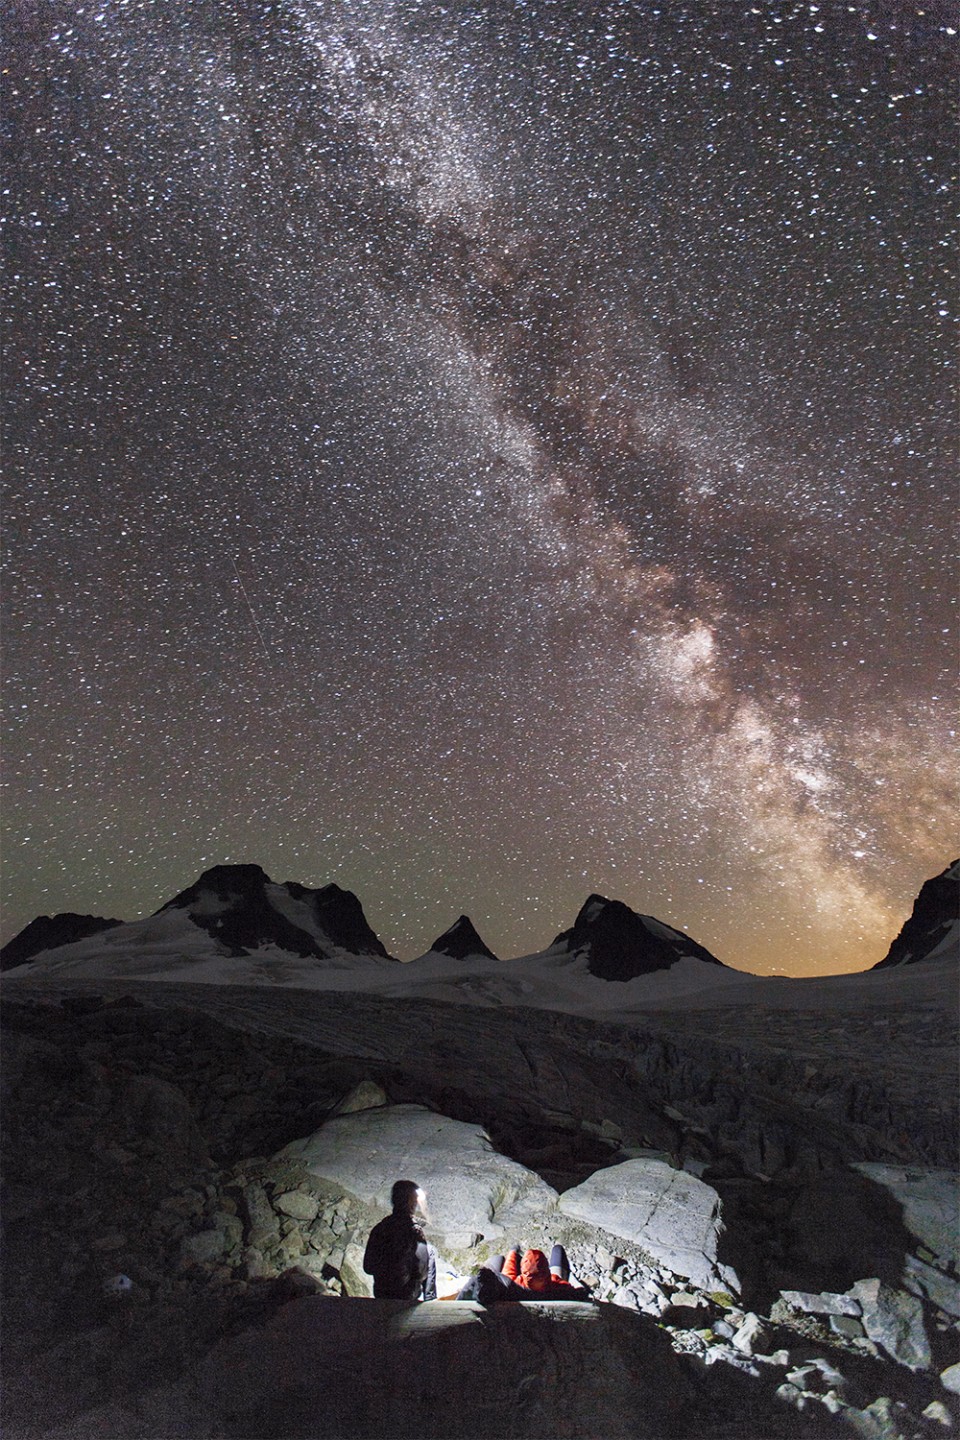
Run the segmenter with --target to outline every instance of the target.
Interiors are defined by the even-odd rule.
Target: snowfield
[[[956,1003],[955,932],[929,960],[917,965],[810,979],[755,976],[688,956],[661,970],[626,981],[609,981],[590,974],[586,956],[557,947],[503,962],[479,955],[458,959],[431,951],[414,960],[399,962],[371,955],[359,956],[331,945],[329,958],[303,957],[267,944],[245,955],[229,955],[227,948],[178,909],[165,911],[40,955],[4,975],[3,985],[15,987],[25,980],[124,980],[181,982],[217,986],[247,986],[345,993],[486,1007],[515,1006],[614,1019],[660,1010],[742,1007],[781,1010],[857,1009],[905,1002],[951,1008]]]

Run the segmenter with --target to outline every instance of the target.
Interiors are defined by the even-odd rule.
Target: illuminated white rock
[[[740,1290],[736,1272],[717,1261],[717,1245],[722,1232],[721,1203],[717,1192],[695,1176],[653,1159],[634,1159],[598,1171],[559,1198],[559,1208],[566,1214],[636,1243],[664,1266],[704,1289]]]
[[[468,1244],[476,1234],[495,1241],[509,1228],[511,1241],[526,1220],[541,1217],[555,1207],[558,1193],[527,1168],[497,1153],[480,1126],[453,1120],[411,1103],[338,1115],[313,1134],[288,1145],[279,1153],[302,1160],[315,1175],[336,1183],[360,1199],[388,1212],[391,1184],[398,1179],[411,1179],[426,1189],[430,1231],[451,1244]]]

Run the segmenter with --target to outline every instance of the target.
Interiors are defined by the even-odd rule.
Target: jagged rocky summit
[[[396,963],[368,924],[358,897],[334,883],[315,889],[293,882],[275,883],[259,865],[222,865],[213,867],[150,916],[128,922],[67,915],[33,922],[3,950],[4,968],[19,967],[19,973],[121,974],[141,978],[171,978],[175,975],[217,983],[234,979],[258,983],[257,966],[270,962],[277,974],[308,981],[314,970],[355,965],[394,968]]]
[[[35,920],[2,951],[5,969],[109,930],[120,930],[109,947],[117,956],[128,941],[132,953],[178,940],[181,953],[192,949],[193,926],[214,941],[217,954],[240,957],[271,950],[306,959],[329,960],[341,955],[393,960],[368,923],[357,895],[333,883],[314,889],[292,881],[277,883],[257,864],[223,864],[208,869],[147,919],[127,923],[70,915]],[[558,935],[548,949],[523,961],[542,959],[551,967],[559,959],[586,959],[587,973],[604,981],[623,981],[669,969],[679,961],[692,958],[726,970],[722,963],[695,940],[650,916],[639,915],[622,902],[592,894],[582,906],[572,927]],[[502,963],[478,933],[469,916],[463,915],[432,943],[427,955],[460,961]],[[186,921],[186,931],[173,936],[169,922]]]
[[[292,881],[277,883],[257,864],[222,864],[209,869],[152,915],[129,922],[70,913],[38,917],[0,951],[0,970],[93,977],[106,975],[228,983],[345,986],[351,975],[361,990],[379,986],[386,993],[409,994],[418,985],[423,994],[481,1003],[546,1004],[547,1008],[602,1009],[620,1001],[620,982],[645,981],[644,997],[687,994],[732,982],[763,983],[726,965],[686,933],[603,895],[590,894],[570,928],[561,932],[545,950],[502,962],[482,939],[469,917],[462,914],[412,966],[397,963],[371,928],[357,895],[332,883],[315,889]],[[878,969],[944,960],[957,954],[960,861],[924,884],[911,916]]]
[[[572,928],[557,935],[551,950],[565,949],[569,954],[586,954],[589,973],[608,981],[627,981],[642,975],[668,969],[684,958],[692,957],[710,964],[727,968],[704,947],[685,934],[649,916],[638,914],[621,902],[592,893],[581,909]]]
[[[957,955],[960,951],[957,944],[960,927],[960,859],[953,862],[941,873],[925,882],[915,902],[911,915],[892,944],[887,956],[876,965],[874,969],[888,968]]]
[[[433,942],[430,948],[430,952],[458,959],[464,959],[479,956],[494,960],[499,960],[482,939],[468,916],[462,914],[458,920]]]
[[[196,882],[164,905],[157,914],[184,909],[192,921],[239,956],[269,944],[301,957],[330,958],[334,947],[355,954],[392,958],[367,922],[357,895],[332,883],[315,890],[295,882],[275,883],[259,865],[219,865],[204,872]]]
[[[25,963],[41,952],[76,942],[122,925],[121,920],[71,912],[62,912],[52,916],[42,915],[35,918],[0,950],[0,973]]]

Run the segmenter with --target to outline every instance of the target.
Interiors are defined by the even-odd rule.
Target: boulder
[[[317,1217],[320,1207],[317,1200],[301,1191],[294,1191],[286,1192],[274,1198],[274,1208],[287,1216],[297,1220],[311,1222]]]
[[[829,1319],[829,1326],[832,1333],[851,1339],[859,1339],[865,1337],[865,1331],[861,1320],[853,1315],[843,1314],[830,1314]]]
[[[940,1373],[940,1380],[945,1389],[954,1394],[960,1395],[960,1363],[956,1363],[949,1366]]]
[[[851,1289],[852,1296],[860,1303],[862,1310],[862,1322],[867,1335],[894,1360],[912,1370],[928,1370],[932,1364],[931,1352],[924,1326],[922,1304],[917,1298],[902,1291],[893,1289],[876,1278],[859,1280]]]
[[[942,1426],[949,1431],[954,1429],[954,1422],[947,1407],[940,1401],[934,1399],[921,1413],[924,1418]]]
[[[828,1292],[822,1292],[818,1294],[788,1290],[781,1290],[781,1297],[791,1308],[806,1313],[840,1316],[860,1317],[861,1307],[858,1301],[847,1295],[835,1294]]]
[[[242,1224],[238,1217],[225,1210],[217,1210],[211,1218],[211,1225],[224,1236],[224,1250],[230,1254],[240,1246],[243,1236],[243,1229]]]
[[[365,1080],[359,1083],[342,1098],[333,1109],[333,1115],[355,1113],[363,1110],[385,1106],[388,1102],[388,1098],[384,1090],[375,1081]]]
[[[290,1266],[307,1252],[308,1246],[300,1230],[296,1226],[285,1234],[284,1234],[276,1248],[276,1252],[279,1264],[283,1266]]]
[[[187,1262],[210,1263],[223,1259],[239,1248],[242,1238],[242,1225],[238,1218],[223,1211],[217,1211],[211,1218],[208,1228],[185,1238],[181,1246],[181,1259]]]
[[[372,1278],[364,1272],[362,1266],[364,1250],[359,1244],[351,1244],[346,1247],[344,1255],[338,1268],[344,1293],[348,1296],[372,1296]]]
[[[731,1268],[718,1262],[716,1249],[723,1230],[720,1199],[716,1191],[695,1176],[654,1159],[632,1159],[597,1172],[559,1198],[560,1211],[635,1243],[674,1273],[685,1277],[702,1289],[723,1289],[739,1292],[739,1278]]]
[[[744,1355],[751,1356],[759,1349],[763,1349],[763,1340],[766,1334],[767,1328],[764,1323],[756,1313],[748,1312],[732,1339],[733,1348]]]
[[[742,1372],[754,1378],[759,1377],[760,1371],[757,1365],[744,1354],[730,1346],[715,1343],[706,1347],[703,1358],[706,1365],[710,1366],[720,1363]]]
[[[264,1188],[259,1181],[250,1181],[244,1186],[241,1198],[241,1211],[246,1221],[249,1232],[279,1233],[279,1222]]]
[[[184,1263],[212,1263],[218,1261],[224,1256],[226,1248],[226,1237],[223,1231],[216,1229],[210,1229],[188,1237],[181,1244],[181,1258]]]
[[[261,1251],[255,1247],[249,1246],[243,1251],[241,1277],[250,1280],[265,1277],[273,1273],[271,1267],[267,1264]]]
[[[917,1432],[906,1406],[901,1402],[892,1401],[888,1396],[882,1396],[862,1409],[851,1407],[845,1410],[844,1419],[849,1430],[861,1440],[909,1440]]]
[[[391,1183],[400,1178],[412,1179],[426,1190],[430,1234],[452,1246],[468,1246],[478,1234],[488,1241],[522,1232],[525,1222],[542,1217],[556,1206],[557,1193],[534,1173],[496,1152],[485,1132],[476,1125],[453,1120],[411,1103],[337,1115],[311,1136],[285,1146],[279,1157],[301,1160],[314,1175],[338,1184],[348,1193],[383,1211],[389,1211]]]
[[[822,1357],[816,1357],[812,1360],[787,1371],[786,1382],[795,1385],[803,1394],[821,1397],[831,1391],[841,1396],[850,1403],[863,1403],[865,1397],[856,1385],[852,1385],[842,1373]]]

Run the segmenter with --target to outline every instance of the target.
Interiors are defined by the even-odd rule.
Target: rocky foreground
[[[760,1440],[807,1436],[924,1437],[956,1433],[958,1320],[954,1101],[944,1087],[924,1106],[889,1031],[936,1030],[936,1014],[833,1018],[831,1025],[886,1023],[886,1054],[873,1069],[814,1063],[784,1016],[763,1045],[735,1046],[716,1019],[663,1017],[642,1030],[578,1020],[339,996],[214,995],[212,988],[104,985],[12,988],[3,1009],[5,1436],[33,1440],[117,1437],[610,1436]],[[441,1293],[504,1245],[564,1243],[593,1304],[480,1307],[445,1300],[411,1309],[369,1300],[361,1248],[399,1169],[428,1186],[432,1238],[441,1256]]]

